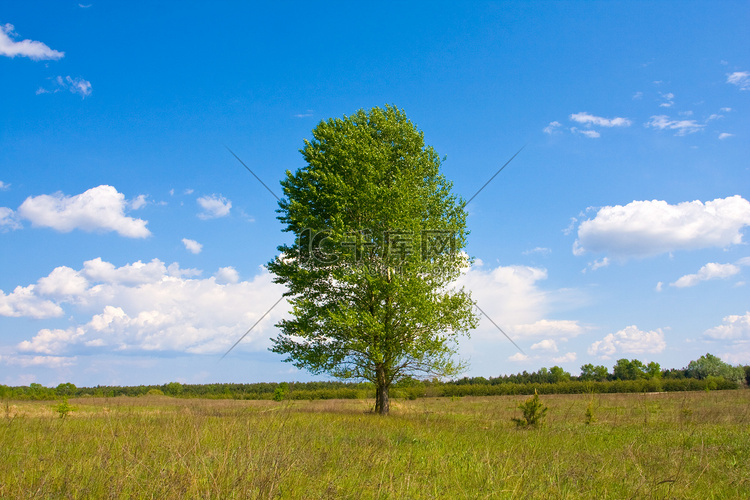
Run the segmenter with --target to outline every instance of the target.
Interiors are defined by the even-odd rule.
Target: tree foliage
[[[692,378],[705,379],[709,377],[722,377],[740,384],[745,377],[745,372],[744,368],[739,366],[735,367],[724,362],[719,358],[709,353],[698,359],[690,362],[686,370],[688,376]]]
[[[609,372],[606,366],[600,365],[594,365],[590,363],[581,366],[581,373],[578,379],[585,381],[603,381],[608,380]]]
[[[285,198],[280,203],[279,218],[297,238],[293,244],[279,246],[280,255],[267,265],[276,282],[286,285],[293,316],[277,324],[281,331],[271,350],[287,356],[286,360],[315,374],[327,373],[339,378],[367,380],[376,385],[376,412],[388,413],[388,391],[392,384],[405,376],[419,374],[442,376],[458,374],[463,367],[454,361],[458,337],[472,330],[477,321],[468,292],[451,288],[451,284],[470,263],[462,251],[466,237],[464,203],[451,193],[451,183],[440,173],[441,159],[431,147],[425,146],[423,135],[400,110],[390,106],[322,122],[313,131],[313,137],[301,151],[307,165],[282,181]]]

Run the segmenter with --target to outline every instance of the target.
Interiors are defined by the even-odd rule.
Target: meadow
[[[264,401],[184,399],[161,396],[69,399],[73,411],[61,418],[59,401],[3,401],[0,410],[0,498],[559,498],[750,498],[750,390],[666,393],[542,395],[541,400],[549,409],[543,427],[519,428],[510,419],[521,415],[517,406],[529,396],[454,397],[393,400],[391,414],[384,418],[371,413],[373,400]]]

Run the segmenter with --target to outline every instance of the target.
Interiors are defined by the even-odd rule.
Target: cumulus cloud
[[[546,339],[532,345],[530,350],[537,350],[557,352],[558,348],[556,342],[550,339]]]
[[[69,328],[64,330],[60,329],[41,329],[31,341],[23,341],[18,345],[18,349],[23,352],[33,352],[53,355],[65,350],[69,344],[77,342],[85,333],[82,328]]]
[[[224,284],[233,284],[239,282],[239,274],[234,268],[230,266],[231,267],[223,267],[218,270],[215,276],[217,283]]]
[[[750,202],[738,195],[706,202],[697,201],[683,202],[673,206],[661,200],[643,201],[634,201],[624,206],[609,206],[599,209],[595,217],[582,222],[578,229],[578,238],[574,244],[574,254],[580,255],[586,252],[607,253],[621,258],[650,256],[678,250],[725,247],[742,242],[742,229],[750,224]]]
[[[525,361],[525,360],[529,359],[529,357],[522,353],[518,352],[508,357],[509,360],[517,362]]]
[[[27,57],[33,60],[56,60],[64,57],[64,52],[57,51],[52,49],[44,43],[27,39],[16,42],[17,35],[14,31],[14,26],[11,24],[0,25],[0,55],[13,58],[17,56]]]
[[[271,307],[284,290],[282,286],[273,283],[271,274],[263,270],[250,281],[241,281],[232,267],[221,268],[215,277],[204,279],[185,278],[184,274],[196,274],[180,270],[177,264],[167,266],[157,259],[145,264],[140,261],[118,267],[99,258],[84,263],[80,270],[62,267],[56,269],[37,283],[24,288],[20,287],[11,295],[0,294],[0,315],[39,317],[61,316],[64,309],[79,319],[76,324],[66,329],[41,329],[34,337],[19,344],[18,350],[29,353],[63,356],[80,349],[91,350],[103,349],[132,352],[143,351],[169,351],[199,353],[218,353],[228,348]],[[267,348],[268,331],[284,314],[285,306],[280,304],[244,341],[254,349]],[[39,314],[41,303],[53,308],[46,314]],[[67,285],[63,282],[66,277],[73,281]]]
[[[37,95],[44,94],[55,93],[66,90],[72,93],[79,95],[83,98],[90,96],[92,92],[92,86],[90,82],[77,76],[76,78],[69,76],[64,77],[58,76],[52,80],[52,85],[48,88],[40,87],[36,92]]]
[[[522,324],[518,324],[511,327],[512,333],[525,337],[554,336],[566,339],[570,337],[574,337],[584,332],[583,328],[577,321],[569,320],[550,320],[542,319],[532,323]]]
[[[472,294],[472,299],[512,338],[516,340],[530,338],[551,338],[566,339],[583,333],[584,329],[576,320],[561,320],[545,319],[556,302],[569,299],[576,292],[568,291],[546,291],[540,288],[539,283],[547,278],[547,270],[528,266],[499,266],[493,269],[476,264],[458,279],[457,285],[463,287]],[[507,343],[506,339],[483,314],[478,327],[472,334],[472,340],[495,341]]]
[[[91,281],[105,284],[130,286],[153,283],[157,283],[166,275],[173,275],[174,270],[167,268],[163,262],[155,258],[151,262],[145,264],[139,260],[133,263],[117,267],[112,263],[104,261],[100,258],[96,258],[85,262],[81,274]]]
[[[124,195],[111,186],[102,185],[90,189],[79,195],[69,196],[59,193],[52,195],[43,195],[27,198],[18,209],[18,215],[22,218],[28,220],[36,227],[48,227],[61,232],[69,232],[75,229],[91,232],[116,232],[122,236],[132,238],[144,238],[152,234],[146,227],[147,221],[126,216],[125,212],[128,206]]]
[[[63,299],[75,297],[82,295],[87,289],[89,285],[88,280],[80,273],[66,266],[62,266],[54,269],[49,275],[38,280],[36,290],[38,295],[59,299]]]
[[[609,334],[602,340],[594,342],[588,349],[588,354],[597,356],[607,359],[616,354],[634,354],[657,353],[662,352],[666,346],[663,333],[661,329],[646,332],[639,329],[635,325],[631,325],[613,334]]]
[[[720,133],[718,137],[720,141],[734,136],[734,134],[723,132],[724,133]]]
[[[129,208],[132,210],[137,210],[141,208],[147,204],[148,203],[147,199],[147,195],[145,195],[141,194],[129,202]]]
[[[205,220],[206,219],[219,218],[229,215],[232,205],[231,201],[220,195],[214,195],[208,196],[204,196],[197,199],[197,203],[201,206],[204,212],[199,213],[198,217]]]
[[[707,330],[704,334],[708,338],[716,340],[750,340],[750,310],[743,315],[731,315],[723,318],[722,324]]]
[[[3,231],[19,229],[22,227],[15,212],[11,209],[6,207],[0,207],[0,231]]]
[[[682,136],[700,131],[705,127],[705,124],[698,123],[696,120],[671,120],[667,115],[654,115],[646,124],[646,126],[662,130],[674,130],[676,131],[675,135]]]
[[[57,303],[39,296],[35,290],[35,285],[30,285],[26,287],[17,286],[12,293],[6,295],[1,289],[0,292],[0,316],[13,317],[26,317],[38,319],[46,318],[59,317],[63,315],[64,311]]]
[[[732,84],[738,86],[740,90],[750,90],[750,72],[744,71],[742,72],[734,72],[727,75],[727,83]]]
[[[9,189],[10,185],[11,184],[7,184],[2,181],[0,181],[0,191],[3,191]]]
[[[576,361],[578,355],[574,352],[570,352],[558,357],[553,357],[552,360],[553,362],[562,364],[565,363],[570,363]]]
[[[554,122],[550,122],[548,126],[543,129],[543,132],[547,134],[552,134],[559,130],[559,128],[563,126],[562,125],[561,123],[557,121],[552,121]]]
[[[199,254],[202,250],[203,245],[192,239],[182,238],[182,242],[187,250],[194,254]]]
[[[570,120],[586,125],[593,125],[607,127],[614,127],[629,126],[633,123],[629,119],[620,117],[611,118],[611,119],[592,115],[586,112],[580,112],[569,115]]]
[[[700,268],[699,273],[685,275],[669,285],[680,288],[696,286],[699,282],[715,279],[724,279],[735,275],[740,272],[740,268],[732,264],[728,264],[709,263]]]

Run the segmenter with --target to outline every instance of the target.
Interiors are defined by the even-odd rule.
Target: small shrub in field
[[[589,400],[585,414],[585,425],[589,425],[597,421],[595,414],[594,400],[593,398]]]
[[[163,396],[164,394],[164,392],[158,389],[157,389],[153,388],[155,389],[150,389],[147,393],[147,395],[152,396]]]
[[[534,426],[535,427],[541,424],[548,409],[539,400],[538,394],[535,390],[534,396],[528,399],[523,403],[519,404],[518,408],[522,410],[522,418],[512,418],[516,425],[520,427]]]
[[[282,382],[279,386],[275,388],[273,395],[273,400],[279,402],[283,400],[287,391],[288,385],[287,383],[283,382]]]
[[[55,409],[59,415],[60,418],[65,418],[71,412],[76,409],[68,403],[67,398],[65,398],[62,402],[56,405]]]

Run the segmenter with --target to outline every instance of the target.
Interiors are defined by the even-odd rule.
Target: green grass
[[[341,400],[288,402],[178,399],[155,396],[102,399],[86,398],[69,400],[75,411],[60,419],[53,402],[5,402],[0,410],[0,498],[582,498],[750,498],[750,390],[735,391],[652,394],[602,394],[593,396],[594,423],[585,424],[591,395],[547,395],[540,398],[549,409],[543,428],[519,430],[510,419],[521,415],[517,407],[527,396],[444,398],[394,401],[391,415],[384,418],[368,413],[373,401]]]

